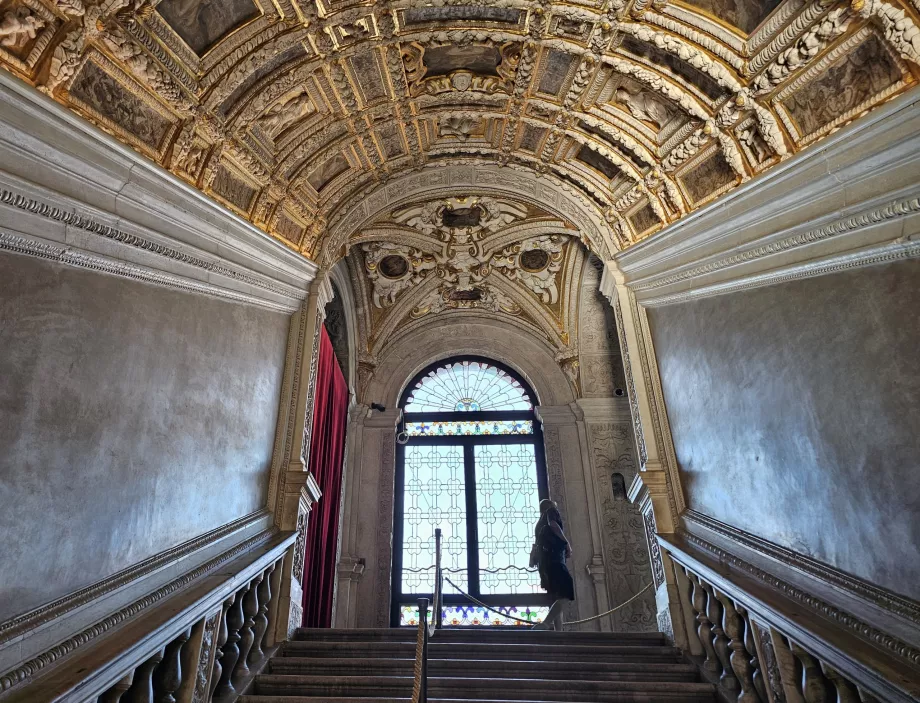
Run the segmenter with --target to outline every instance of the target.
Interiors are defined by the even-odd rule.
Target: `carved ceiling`
[[[367,218],[352,215],[359,204],[409,173],[434,175],[447,165],[481,164],[520,178],[538,176],[543,188],[575,203],[596,231],[578,236],[600,256],[631,245],[760,173],[917,82],[920,61],[919,0],[577,0],[564,3],[524,0],[437,0],[423,4],[397,0],[0,0],[0,63],[298,251],[328,267],[367,233],[345,225]],[[419,248],[424,266],[446,255],[443,249]],[[417,227],[392,219],[377,224],[407,232]],[[488,287],[482,295],[501,307],[499,288]],[[452,194],[456,197],[481,197],[483,190]],[[431,299],[433,307],[458,302]]]
[[[408,333],[435,322],[448,335],[451,330],[440,322],[447,316],[458,321],[465,317],[483,315],[501,319],[512,329],[526,332],[542,340],[575,384],[578,376],[577,329],[581,288],[587,255],[575,223],[538,205],[492,193],[415,199],[407,206],[397,205],[364,222],[360,235],[351,239],[345,260],[358,304],[357,336],[359,388],[366,382],[386,346]]]

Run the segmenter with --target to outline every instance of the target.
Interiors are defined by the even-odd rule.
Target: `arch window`
[[[502,364],[479,357],[459,357],[432,364],[411,380],[401,398],[406,443],[397,445],[392,618],[393,625],[410,625],[416,623],[418,597],[430,596],[434,577],[434,530],[442,528],[442,563],[445,575],[466,592],[505,614],[496,614],[474,606],[446,582],[444,589],[444,625],[515,625],[506,615],[537,621],[545,612],[548,598],[539,587],[539,575],[527,565],[540,501],[548,495],[542,437],[535,415],[535,393],[517,373]]]

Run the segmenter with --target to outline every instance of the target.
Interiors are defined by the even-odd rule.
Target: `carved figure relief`
[[[426,93],[433,95],[449,91],[475,91],[487,93],[511,93],[516,70],[520,57],[520,44],[510,43],[499,46],[484,44],[471,44],[467,45],[449,44],[444,45],[432,44],[425,46],[413,43],[402,47],[403,64],[411,95],[416,96]]]
[[[659,130],[663,129],[675,115],[675,111],[663,100],[645,89],[638,92],[631,92],[627,87],[621,87],[616,90],[614,102],[625,107],[636,119],[652,124]]]
[[[30,41],[36,38],[39,30],[45,26],[45,21],[33,13],[27,6],[22,6],[7,11],[0,20],[0,46],[16,54],[20,54]]]
[[[285,97],[274,104],[261,116],[255,121],[267,136],[273,138],[295,123],[307,116],[313,114],[316,110],[312,100],[304,87],[296,92]]]

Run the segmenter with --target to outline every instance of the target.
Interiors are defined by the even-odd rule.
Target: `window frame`
[[[536,415],[537,397],[531,386],[517,371],[502,363],[486,357],[471,355],[457,355],[441,359],[427,366],[411,378],[400,395],[399,408],[404,408],[417,384],[433,371],[443,366],[465,362],[473,362],[494,366],[510,376],[521,385],[531,402],[531,410],[491,411],[418,412],[403,413],[399,431],[409,422],[500,420],[531,420],[533,429],[532,434],[419,436],[409,437],[405,444],[396,443],[394,483],[393,551],[390,608],[390,625],[397,628],[400,623],[400,606],[416,604],[419,598],[431,597],[431,593],[402,593],[403,540],[405,463],[405,449],[407,445],[420,446],[443,445],[461,447],[463,453],[467,532],[468,593],[492,607],[525,606],[536,607],[552,605],[549,597],[546,593],[484,595],[480,593],[479,566],[478,515],[476,500],[475,447],[484,445],[527,444],[533,445],[537,476],[538,499],[549,498],[544,442],[541,424]],[[443,598],[444,606],[473,605],[464,596],[445,592]]]

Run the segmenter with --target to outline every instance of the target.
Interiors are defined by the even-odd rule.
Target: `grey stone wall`
[[[0,536],[0,621],[83,587],[153,555],[264,507],[289,319],[285,315],[65,267],[33,259],[5,254],[0,255]]]
[[[690,508],[910,597],[920,599],[920,366],[920,262],[913,260],[849,271],[648,311],[677,457]]]

